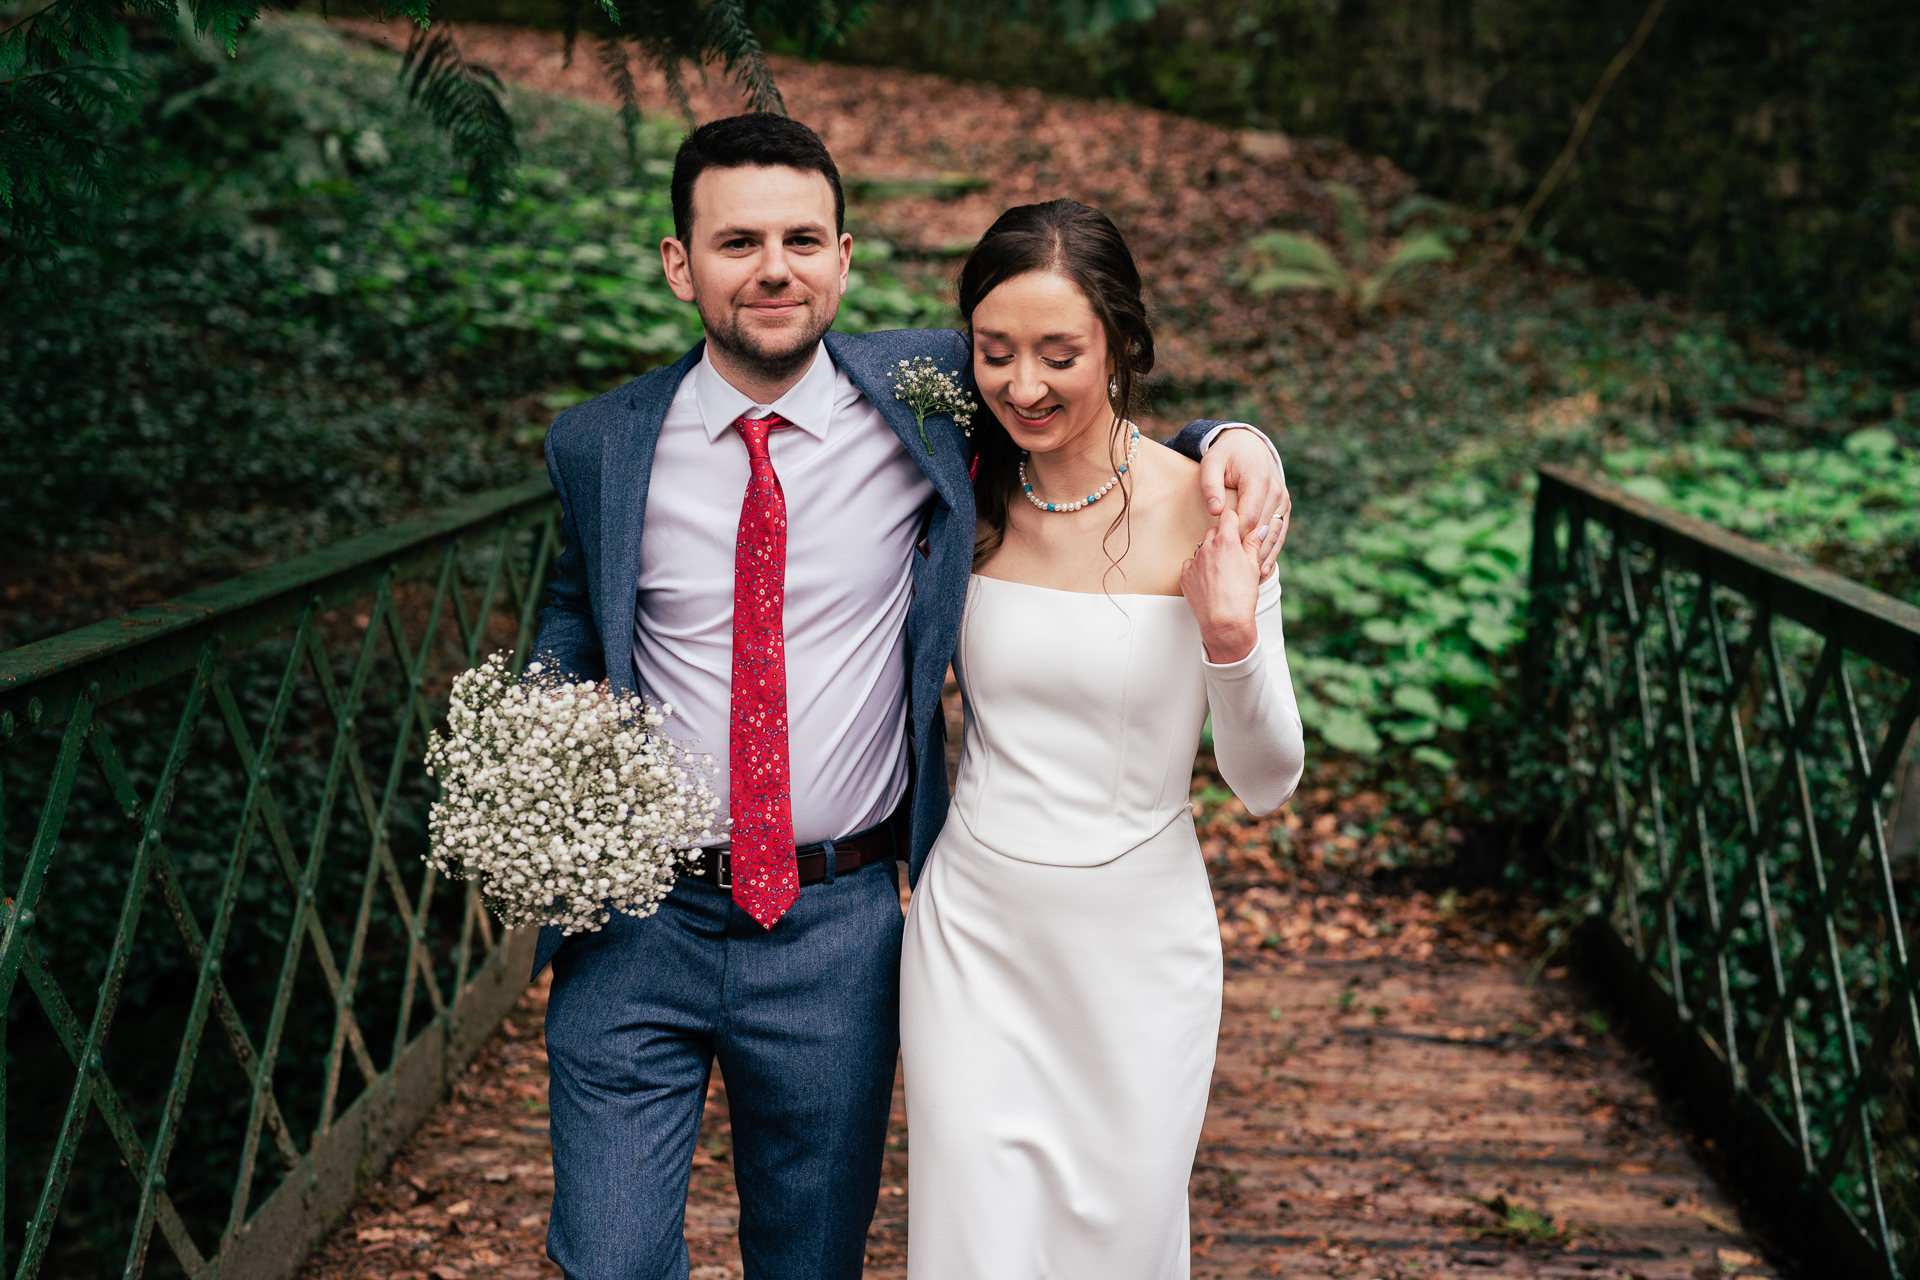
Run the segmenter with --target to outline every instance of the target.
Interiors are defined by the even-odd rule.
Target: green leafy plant
[[[1920,604],[1920,450],[1902,449],[1898,435],[1885,426],[1851,431],[1836,448],[1755,451],[1704,443],[1616,450],[1604,456],[1604,468],[1631,492],[1806,557],[1875,588]]]
[[[1337,255],[1326,242],[1311,234],[1277,231],[1257,236],[1247,244],[1240,270],[1241,278],[1254,292],[1265,293],[1280,290],[1321,290],[1333,293],[1353,317],[1362,318],[1377,306],[1387,286],[1419,264],[1450,261],[1454,255],[1444,231],[1417,228],[1402,235],[1388,252],[1375,253],[1370,219],[1359,191],[1343,182],[1327,182],[1324,188],[1334,203],[1343,244],[1343,255]],[[1397,208],[1389,219],[1389,227],[1400,227],[1415,217],[1445,207],[1428,197],[1414,196]]]
[[[1568,1224],[1556,1221],[1546,1212],[1509,1201],[1502,1194],[1491,1197],[1466,1197],[1472,1202],[1484,1208],[1495,1220],[1492,1226],[1475,1226],[1469,1231],[1475,1238],[1504,1240],[1523,1245],[1540,1246],[1568,1243],[1574,1233]]]
[[[1298,610],[1290,619],[1298,637],[1292,662],[1304,724],[1327,746],[1368,759],[1390,750],[1425,770],[1453,771],[1456,757],[1443,746],[1487,714],[1500,682],[1502,661],[1523,637],[1526,571],[1531,532],[1525,494],[1497,489],[1474,475],[1434,484],[1413,495],[1377,500],[1348,532],[1344,551],[1286,568],[1285,585]]]

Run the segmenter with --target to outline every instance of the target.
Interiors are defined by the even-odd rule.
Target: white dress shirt
[[[792,424],[769,434],[769,456],[784,495],[788,518],[784,609],[792,819],[796,845],[842,838],[884,821],[906,791],[908,768],[905,619],[912,596],[911,558],[934,487],[884,420],[821,347],[803,378],[773,405],[756,404],[728,383],[705,355],[680,383],[661,429],[648,493],[638,588],[634,659],[643,688],[677,710],[668,730],[714,756],[714,781],[726,816],[735,549],[740,511],[750,472],[745,443],[731,425],[742,413],[776,413]]]
[[[772,405],[756,404],[726,381],[705,355],[680,383],[659,434],[645,514],[634,640],[634,664],[644,690],[676,709],[667,731],[714,757],[713,782],[726,818],[735,549],[740,510],[750,473],[746,444],[732,425],[740,415],[776,413],[792,424],[769,434],[769,456],[783,491],[788,515],[784,609],[792,820],[796,845],[843,838],[884,821],[905,793],[909,769],[905,620],[912,597],[911,559],[934,487],[880,414],[822,348],[801,380]]]

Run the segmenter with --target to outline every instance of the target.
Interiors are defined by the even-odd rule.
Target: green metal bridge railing
[[[18,1276],[288,1277],[416,1126],[524,987],[532,931],[497,932],[473,891],[445,894],[421,859],[428,789],[419,758],[452,676],[497,647],[525,654],[558,537],[552,492],[543,478],[91,627],[0,654],[0,1003],[6,1067],[0,1082],[0,1152],[8,1172],[0,1221],[0,1268]],[[156,1228],[168,1248],[149,1255]]]
[[[1889,848],[1888,815],[1899,785],[1914,786],[1913,726],[1920,707],[1920,610],[1722,530],[1559,467],[1542,468],[1536,509],[1527,705],[1544,740],[1535,777],[1563,807],[1551,818],[1546,850],[1585,905],[1602,975],[1628,1004],[1771,1223],[1834,1273],[1890,1277],[1920,1273],[1920,1111],[1914,1082],[1920,1011],[1911,922],[1920,911],[1920,872],[1911,849]]]

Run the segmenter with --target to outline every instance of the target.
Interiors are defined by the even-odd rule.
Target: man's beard
[[[810,306],[808,310],[813,324],[805,331],[784,330],[775,337],[786,340],[778,348],[767,346],[759,335],[749,332],[741,322],[739,310],[729,306],[721,316],[709,315],[705,308],[700,308],[707,340],[732,361],[765,382],[779,382],[805,369],[811,360],[823,334],[831,327],[837,308],[829,309],[823,316]]]

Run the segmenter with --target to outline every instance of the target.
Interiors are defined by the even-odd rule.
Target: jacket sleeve
[[[569,494],[561,453],[557,443],[561,422],[557,420],[547,437],[545,452],[550,477],[561,506],[560,536],[563,544],[546,591],[546,606],[540,611],[533,655],[573,680],[600,681],[606,677],[606,663],[592,611],[587,558],[579,531],[581,514]]]
[[[1262,582],[1256,612],[1258,640],[1251,653],[1232,663],[1214,664],[1203,659],[1216,762],[1223,780],[1253,815],[1271,813],[1292,796],[1305,770],[1303,730],[1285,652],[1280,603],[1281,593],[1277,572]]]
[[[1165,442],[1167,446],[1194,461],[1200,460],[1222,430],[1229,427],[1245,427],[1254,431],[1269,449],[1284,486],[1285,482],[1284,465],[1276,445],[1268,434],[1249,423],[1237,421],[1198,419],[1189,423],[1179,434]]]
[[[1177,435],[1165,441],[1166,446],[1194,461],[1199,461],[1203,454],[1203,443],[1211,430],[1228,424],[1223,420],[1196,419],[1187,424]]]

